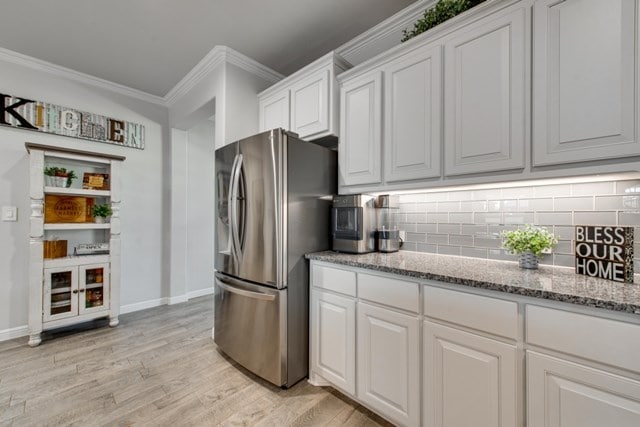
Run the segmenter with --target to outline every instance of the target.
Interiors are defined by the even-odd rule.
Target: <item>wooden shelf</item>
[[[78,196],[101,197],[110,197],[110,190],[95,190],[75,188],[57,187],[47,186],[43,188],[45,194],[61,195],[70,196]]]
[[[44,223],[44,231],[53,230],[80,230],[103,229],[110,229],[110,223],[98,224],[100,223]]]

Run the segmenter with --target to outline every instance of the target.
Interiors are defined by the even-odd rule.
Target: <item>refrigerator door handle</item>
[[[279,288],[283,282],[282,253],[281,215],[281,210],[278,201],[282,192],[280,186],[282,181],[277,178],[279,176],[277,167],[275,143],[274,130],[272,130],[270,134],[271,159],[272,165],[272,177],[275,188],[273,193],[274,197],[275,230],[276,256],[276,284]]]
[[[218,286],[223,289],[231,293],[232,293],[254,299],[269,301],[275,300],[276,296],[274,295],[240,289],[224,283],[221,279],[218,279]]]
[[[229,213],[230,231],[232,244],[231,245],[233,254],[237,261],[240,262],[242,257],[239,234],[238,213],[237,205],[240,179],[240,174],[243,158],[242,154],[237,154],[234,163],[232,170],[231,177],[229,201]]]

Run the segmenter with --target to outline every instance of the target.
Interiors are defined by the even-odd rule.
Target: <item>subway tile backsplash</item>
[[[640,180],[626,180],[588,183],[541,185],[525,187],[451,191],[403,194],[399,198],[399,207],[396,216],[400,229],[407,232],[404,250],[514,261],[518,259],[501,248],[501,233],[528,224],[546,227],[558,237],[559,243],[553,253],[542,259],[541,264],[573,267],[574,263],[574,225],[618,225],[635,227],[636,240],[640,239]],[[640,272],[640,251],[635,250],[635,269]]]

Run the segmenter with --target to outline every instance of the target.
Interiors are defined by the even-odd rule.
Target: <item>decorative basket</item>
[[[519,267],[527,269],[538,269],[538,257],[533,253],[529,251],[525,251],[519,255]]]

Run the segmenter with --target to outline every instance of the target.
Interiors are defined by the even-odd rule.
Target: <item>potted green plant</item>
[[[512,253],[520,255],[519,264],[520,268],[537,269],[539,259],[554,248],[558,241],[554,235],[546,229],[541,227],[535,227],[529,224],[524,227],[525,228],[509,231],[502,232],[503,242],[503,247]]]
[[[98,204],[93,206],[92,210],[92,214],[95,223],[104,223],[107,217],[111,216],[113,212],[108,202],[103,204]]]
[[[57,167],[47,167],[44,169],[45,181],[45,185],[48,186],[55,186],[55,179],[56,173],[58,169]]]
[[[45,181],[45,185],[49,186],[62,187],[70,187],[74,179],[78,178],[77,177],[74,171],[70,170],[65,169],[67,168],[51,166],[53,167],[47,167],[44,169]]]
[[[440,0],[435,5],[424,12],[423,17],[415,22],[413,29],[404,29],[401,41],[402,43],[452,18],[481,3],[486,0]]]

